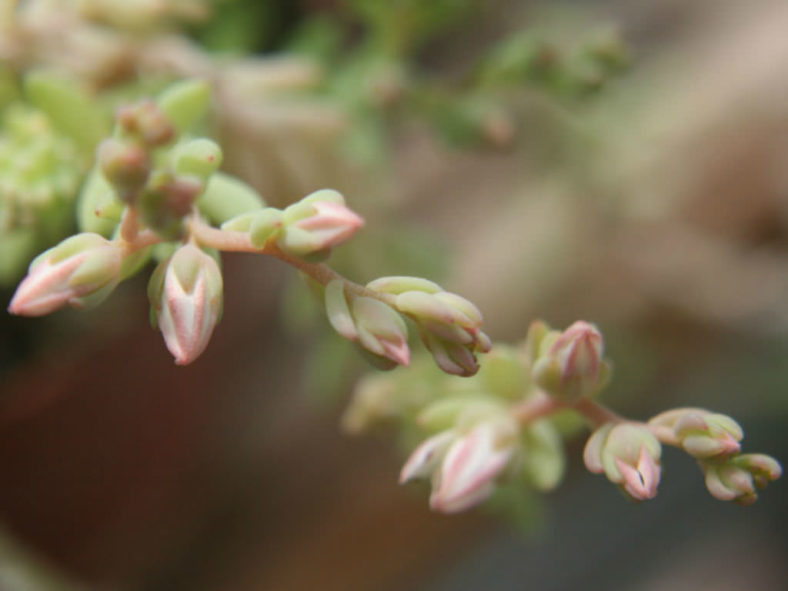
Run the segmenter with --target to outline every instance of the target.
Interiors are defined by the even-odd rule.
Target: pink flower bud
[[[282,249],[296,256],[305,256],[328,253],[332,248],[348,240],[364,223],[363,219],[338,200],[320,200],[310,196],[286,209],[284,213],[285,226],[277,242]]]
[[[455,440],[448,449],[440,467],[430,500],[431,508],[446,513],[452,513],[462,511],[485,500],[495,489],[494,481],[507,466],[514,452],[515,430],[506,422],[497,422],[489,421],[481,423],[469,431],[466,435]]]
[[[592,325],[583,321],[577,321],[553,340],[546,351],[542,352],[533,364],[533,377],[537,384],[550,394],[562,398],[574,400],[591,395],[599,388],[604,364],[602,359],[604,343],[601,333]],[[547,336],[542,342],[546,342]]]
[[[419,324],[422,340],[433,356],[439,367],[447,373],[464,376],[474,375],[480,367],[474,354],[478,352],[488,352],[492,346],[488,336],[481,330],[482,322],[482,314],[473,303],[455,294],[442,291],[432,292],[416,289],[397,293],[395,301],[395,308],[414,319]]]
[[[741,448],[740,443],[743,437],[743,431],[739,424],[730,417],[705,410],[696,408],[681,408],[664,412],[650,420],[649,424],[658,428],[667,429],[686,452],[696,458],[701,459],[731,455],[739,452]]]
[[[194,245],[188,244],[179,248],[169,260],[162,263],[151,278],[149,293],[158,324],[168,349],[173,355],[177,364],[184,365],[191,363],[204,351],[221,314],[222,302],[222,276],[218,265],[213,258]]]
[[[456,433],[450,429],[439,433],[427,439],[416,448],[404,465],[400,473],[399,483],[403,484],[417,478],[422,478],[429,477],[438,467],[450,445],[454,442],[457,437]]]
[[[13,314],[29,316],[39,316],[47,314],[67,304],[77,307],[97,304],[109,295],[119,281],[124,252],[120,247],[97,234],[83,233],[69,238],[37,257],[31,265],[27,276],[18,287],[8,309]]]
[[[640,501],[650,499],[656,495],[661,473],[660,461],[661,453],[661,444],[645,425],[633,423],[623,423],[615,424],[609,423],[598,429],[589,439],[584,450],[584,461],[589,471],[596,473],[605,473],[609,480],[619,485],[632,498]]]
[[[772,457],[762,454],[741,454],[722,460],[701,461],[701,466],[705,474],[705,481],[707,488],[712,495],[720,500],[731,501],[744,505],[752,504],[757,498],[757,489],[763,488],[771,481],[778,479],[782,474],[782,469],[779,463]]]

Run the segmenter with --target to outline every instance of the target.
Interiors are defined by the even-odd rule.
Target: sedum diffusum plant
[[[151,257],[159,260],[148,285],[152,316],[177,364],[191,364],[204,352],[221,317],[223,286],[220,252],[247,252],[273,256],[298,269],[320,292],[329,323],[341,336],[355,343],[377,368],[388,369],[411,364],[409,332],[414,327],[439,369],[416,361],[410,370],[363,380],[345,416],[345,427],[357,432],[378,421],[391,419],[422,438],[401,470],[400,482],[429,478],[432,488],[430,507],[450,514],[483,503],[505,484],[549,490],[561,483],[565,462],[561,431],[554,416],[573,412],[593,429],[583,454],[587,469],[604,475],[636,502],[654,498],[661,478],[661,445],[677,446],[696,459],[712,496],[748,505],[757,498],[757,491],[781,475],[780,463],[766,455],[740,453],[743,429],[730,417],[695,408],[674,409],[642,423],[619,416],[595,400],[611,379],[602,336],[596,327],[580,320],[562,332],[536,321],[520,346],[494,345],[482,329],[483,315],[473,303],[429,280],[412,277],[381,277],[362,286],[346,279],[325,263],[334,248],[348,241],[363,225],[363,219],[347,206],[342,195],[331,189],[319,190],[282,209],[268,207],[252,187],[219,171],[223,152],[215,142],[188,134],[209,106],[209,92],[203,81],[185,81],[168,88],[155,100],[145,100],[118,110],[113,134],[98,145],[97,161],[81,194],[82,232],[37,256],[10,302],[10,313],[32,316],[47,314],[66,305],[85,307],[101,303],[121,281],[140,271]]]

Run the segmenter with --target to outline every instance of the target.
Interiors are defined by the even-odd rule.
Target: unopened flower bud
[[[574,400],[594,394],[599,388],[604,374],[602,357],[603,351],[603,339],[601,334],[593,325],[579,320],[550,342],[548,334],[542,341],[542,349],[549,342],[549,347],[539,355],[533,365],[532,373],[535,382],[549,394],[563,399]]]
[[[387,304],[373,298],[365,297],[355,297],[352,302],[352,310],[358,335],[359,344],[373,354],[386,358],[399,365],[407,366],[410,361],[410,352],[407,342],[407,328],[401,316]]]
[[[30,266],[28,275],[19,285],[9,306],[9,313],[28,316],[39,316],[47,314],[67,304],[77,307],[97,304],[109,295],[119,281],[124,254],[122,248],[97,234],[83,233],[71,237],[38,256]]]
[[[339,201],[342,196],[333,191],[320,191],[283,210],[284,228],[278,240],[279,247],[293,255],[302,257],[314,255],[327,255],[333,247],[340,245],[351,237],[364,224],[363,219]]]
[[[494,481],[508,465],[516,448],[517,438],[517,427],[509,421],[487,421],[476,426],[463,436],[455,440],[447,450],[433,484],[433,491],[430,498],[430,508],[446,513],[453,513],[465,510],[487,499],[495,490]]]
[[[213,173],[217,171],[222,162],[223,155],[220,147],[212,140],[205,138],[199,138],[184,142],[176,146],[173,158],[173,167],[176,174],[181,175],[190,175],[198,178],[205,184]]]
[[[481,421],[466,431],[447,429],[428,439],[418,446],[403,467],[400,476],[401,483],[417,478],[432,477],[431,509],[447,513],[453,513],[465,510],[485,500],[495,489],[495,482],[510,462],[518,446],[518,428],[515,422],[506,417]]]
[[[419,325],[423,342],[430,351],[441,369],[450,374],[468,376],[475,374],[479,367],[474,352],[488,352],[492,344],[486,334],[481,331],[482,321],[482,314],[473,303],[455,294],[443,291],[431,293],[427,291],[412,290],[400,293],[396,296],[395,305],[399,311],[412,317]]]
[[[714,497],[726,501],[733,501],[739,504],[746,505],[752,504],[757,498],[757,489],[762,489],[771,481],[775,480],[782,475],[782,469],[780,465],[775,459],[763,454],[741,454],[725,460],[721,462],[712,460],[701,462],[701,466],[705,473],[705,480],[707,488]]]
[[[177,364],[184,365],[193,362],[205,349],[221,314],[222,302],[222,276],[218,265],[213,258],[194,245],[188,244],[178,249],[170,259],[162,262],[152,276],[149,286],[149,295],[154,315],[169,350],[173,355]]]
[[[730,417],[696,408],[681,408],[662,413],[650,420],[649,424],[659,428],[668,429],[681,447],[689,454],[699,459],[730,455],[740,451],[740,442],[743,437],[743,431],[739,424]]]
[[[660,464],[661,444],[645,425],[624,422],[616,424],[608,423],[594,432],[587,442],[584,452],[584,461],[588,470],[594,473],[604,473],[609,480],[617,484],[632,498],[640,501],[650,499],[656,496],[661,470]]]
[[[334,329],[345,338],[358,343],[370,353],[389,362],[383,364],[382,368],[392,368],[396,365],[408,365],[410,361],[410,352],[407,342],[407,328],[403,319],[395,310],[385,303],[374,298],[353,296],[349,304],[343,280],[334,280],[327,285],[325,291],[325,303],[328,319]]]
[[[102,172],[109,183],[115,187],[119,198],[127,202],[133,201],[137,193],[145,186],[151,171],[151,163],[148,154],[141,146],[111,138],[102,142],[98,148],[98,161]]]
[[[120,125],[126,132],[136,135],[147,147],[158,147],[168,143],[175,137],[175,128],[160,107],[153,100],[145,100],[137,104],[123,107],[118,111],[117,119]]]

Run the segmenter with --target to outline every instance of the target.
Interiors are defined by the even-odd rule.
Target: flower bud
[[[463,436],[458,438],[449,446],[433,481],[433,491],[430,498],[430,508],[446,513],[453,513],[465,510],[487,499],[495,490],[494,481],[508,465],[516,448],[517,438],[517,426],[509,421],[487,421],[479,424]]]
[[[404,321],[398,313],[388,305],[376,299],[367,297],[355,297],[352,302],[352,312],[355,319],[355,325],[358,332],[358,339],[361,346],[374,354],[388,359],[397,364],[407,366],[410,360],[410,352],[407,342],[407,328]]]
[[[408,365],[410,361],[410,352],[407,342],[407,328],[404,321],[396,311],[385,303],[370,297],[353,297],[349,306],[343,280],[334,280],[327,285],[325,291],[325,303],[328,319],[334,329],[345,338],[358,343],[370,353],[391,363],[383,363],[383,368],[392,368],[396,365]]]
[[[329,253],[332,248],[348,240],[363,224],[363,219],[344,205],[333,200],[318,200],[307,198],[289,207],[283,212],[285,225],[278,241],[280,248],[296,256],[323,255]]]
[[[382,293],[388,293],[396,295],[409,291],[420,291],[428,293],[438,293],[444,291],[439,285],[431,281],[422,278],[405,276],[393,276],[379,278],[368,283],[366,287],[374,291]]]
[[[102,141],[98,148],[98,163],[105,178],[116,190],[120,199],[127,202],[133,201],[137,194],[146,184],[151,171],[151,163],[147,152],[140,146],[113,138]]]
[[[174,355],[176,364],[185,365],[195,360],[204,350],[221,315],[222,301],[222,276],[217,261],[193,244],[187,244],[178,249],[171,258],[161,263],[151,278],[149,293],[153,313],[169,350]]]
[[[175,136],[176,131],[173,125],[168,119],[163,110],[152,100],[144,100],[136,104],[123,107],[118,111],[117,118],[120,125],[126,132],[136,135],[145,145],[152,148],[161,146],[170,142]]]
[[[721,461],[702,461],[701,466],[705,473],[705,482],[708,490],[715,498],[726,501],[733,501],[739,504],[746,505],[752,504],[757,498],[757,490],[765,487],[768,483],[780,477],[782,473],[782,468],[776,460],[764,454],[743,454]]]
[[[400,484],[415,478],[432,478],[431,508],[446,513],[452,513],[462,511],[485,500],[495,489],[494,480],[498,478],[510,462],[518,446],[518,428],[516,423],[507,417],[500,417],[479,422],[466,431],[450,429],[441,432],[426,440],[413,452],[400,473]]]
[[[743,430],[736,421],[725,415],[710,412],[703,409],[691,408],[683,408],[664,412],[650,420],[648,424],[661,428],[669,429],[680,446],[689,454],[698,459],[703,459],[719,456],[731,455],[740,451],[740,442],[743,437]]]
[[[212,140],[205,138],[199,138],[180,143],[175,147],[173,158],[173,167],[176,174],[181,175],[190,175],[198,178],[205,184],[211,175],[217,171],[222,162],[223,155],[220,147]]]
[[[401,292],[396,296],[395,303],[397,310],[412,317],[419,325],[423,342],[433,355],[436,362],[443,371],[454,375],[469,376],[475,374],[479,368],[474,352],[488,352],[492,345],[486,334],[481,331],[482,321],[482,314],[473,303],[455,294],[443,291],[431,293],[419,290]]]
[[[640,501],[653,498],[656,494],[660,478],[660,468],[661,446],[659,442],[646,426],[633,423],[608,423],[594,432],[587,442],[584,452],[584,461],[588,470],[594,473],[604,473],[609,480],[617,484],[632,498]]]
[[[124,255],[122,248],[97,234],[83,233],[71,237],[41,254],[31,263],[27,277],[20,283],[9,305],[9,313],[28,316],[39,316],[47,314],[67,304],[77,307],[96,304],[105,299],[118,283]]]
[[[577,321],[553,340],[549,335],[543,337],[541,345],[542,350],[549,344],[545,351],[541,351],[533,366],[532,373],[535,382],[549,394],[563,399],[574,400],[594,394],[599,388],[604,374],[602,357],[603,349],[603,339],[601,333],[592,325],[583,321]]]

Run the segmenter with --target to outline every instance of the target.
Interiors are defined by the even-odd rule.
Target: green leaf
[[[46,113],[54,127],[64,134],[68,136],[86,152],[92,152],[98,143],[109,132],[109,118],[83,87],[76,81],[66,76],[47,71],[40,70],[29,73],[24,80],[24,93],[31,103]]]

